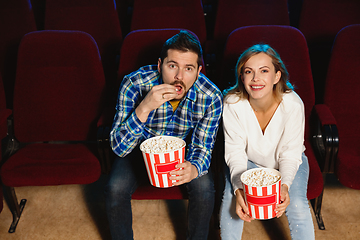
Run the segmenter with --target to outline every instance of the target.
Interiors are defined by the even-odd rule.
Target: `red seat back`
[[[14,132],[17,139],[21,142],[54,141],[71,141],[95,139],[96,133],[96,122],[102,108],[102,101],[105,81],[99,53],[96,43],[92,37],[87,33],[75,31],[40,31],[26,34],[20,44],[15,88],[13,113],[14,117]]]
[[[0,71],[3,81],[6,95],[7,107],[11,109],[12,107],[13,95],[13,91],[15,79],[17,55],[18,48],[22,37],[27,33],[36,30],[35,20],[29,0],[18,0],[16,1],[0,1],[0,31],[1,35],[0,40]]]
[[[118,79],[116,91],[118,89],[122,80],[124,76],[136,70],[145,65],[157,64],[159,59],[162,47],[166,40],[179,33],[180,29],[150,29],[146,30],[138,30],[130,32],[126,37],[123,42],[120,55],[120,60],[118,72]],[[202,73],[205,73],[205,67],[203,63]]]
[[[95,40],[98,46],[100,53],[106,78],[110,88],[112,87],[116,78],[116,73],[117,65],[116,58],[120,50],[122,39],[122,35],[119,20],[115,6],[114,0],[64,0],[60,1],[46,1],[45,29],[50,30],[76,30],[89,33]]]
[[[243,27],[236,30],[229,36],[224,53],[224,58],[222,62],[221,76],[217,82],[219,85],[227,80],[232,82],[232,86],[235,82],[235,67],[237,60],[241,53],[249,47],[255,44],[262,43],[268,44],[277,51],[285,64],[289,73],[290,82],[295,85],[295,91],[301,96],[306,108],[306,119],[309,119],[311,111],[314,105],[315,101],[313,82],[307,45],[304,37],[300,31],[295,28],[288,26],[279,26],[270,25],[266,26],[257,26]],[[309,137],[309,127],[307,123],[306,128],[306,137]],[[227,88],[227,86],[222,85],[222,89]]]
[[[146,0],[134,0],[134,5],[130,31],[142,29],[152,29],[175,28],[180,28],[189,30],[195,33],[198,37],[201,43],[204,44],[207,38],[205,20],[201,0],[177,0],[173,1],[163,0],[150,1]]]
[[[345,27],[340,31],[336,37],[333,47],[326,80],[324,99],[324,103],[329,107],[336,120],[339,137],[339,144],[338,159],[335,167],[335,171],[340,182],[346,186],[351,188],[360,189],[360,180],[359,176],[360,166],[360,145],[358,139],[360,132],[359,120],[360,118],[360,102],[359,100],[360,84],[357,73],[356,73],[360,66],[360,24]]]
[[[232,31],[240,27],[255,25],[290,25],[287,4],[287,0],[275,0],[271,1],[265,0],[219,0],[218,3],[214,31],[214,39],[217,43],[218,46],[222,48],[225,43],[227,38]]]
[[[299,27],[300,30],[304,35],[308,43],[316,95],[316,103],[322,103],[323,101],[325,80],[331,53],[331,48],[336,35],[342,28],[352,24],[360,24],[360,1],[356,0],[303,0],[303,4],[300,18]]]

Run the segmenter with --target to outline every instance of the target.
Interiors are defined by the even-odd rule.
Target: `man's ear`
[[[202,69],[202,65],[199,65],[198,72],[197,76],[198,74],[198,77]]]
[[[161,63],[161,58],[158,58],[158,72],[161,73],[161,67],[162,61]]]

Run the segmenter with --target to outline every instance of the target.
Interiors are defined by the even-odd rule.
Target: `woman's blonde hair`
[[[228,89],[224,90],[224,94],[225,98],[233,94],[237,95],[239,99],[248,99],[248,94],[243,83],[242,78],[245,63],[252,57],[260,53],[264,53],[270,57],[275,68],[275,73],[279,71],[281,72],[281,76],[279,82],[274,85],[274,94],[278,99],[282,99],[282,94],[287,92],[291,92],[294,88],[292,84],[289,82],[288,78],[289,74],[284,64],[279,55],[273,48],[266,44],[256,44],[244,51],[239,58],[236,65],[235,72],[236,80],[236,84]]]

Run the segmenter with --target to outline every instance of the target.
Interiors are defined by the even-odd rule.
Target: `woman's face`
[[[244,64],[242,78],[243,83],[246,90],[249,95],[249,97],[255,99],[253,100],[265,99],[269,98],[273,96],[273,87],[280,79],[281,75],[280,71],[275,72],[275,68],[272,62],[271,57],[264,53],[260,53],[253,56]]]

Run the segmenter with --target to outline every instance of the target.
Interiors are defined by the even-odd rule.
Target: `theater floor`
[[[69,240],[90,239],[88,240],[110,239],[109,231],[105,211],[103,193],[103,185],[106,180],[106,176],[102,176],[97,182],[86,186],[78,185],[39,187],[26,187],[16,188],[18,199],[27,198],[27,203],[15,233],[11,234],[7,232],[12,219],[11,214],[6,204],[0,216],[0,240],[48,240],[53,239],[60,240],[64,239]],[[329,175],[325,189],[322,212],[326,230],[319,230],[315,222],[315,232],[317,240],[360,239],[360,191],[347,188],[338,183],[332,175]],[[133,227],[136,240],[169,240],[174,239],[178,240],[185,239],[186,200],[133,200]],[[245,224],[243,240],[291,239],[285,215],[279,219],[264,221],[255,221]],[[219,240],[217,227],[212,227],[209,239]]]

